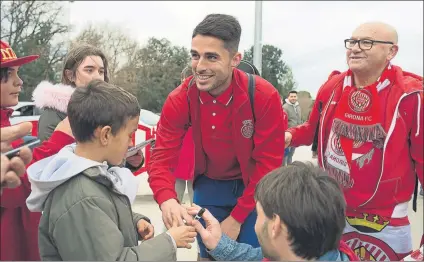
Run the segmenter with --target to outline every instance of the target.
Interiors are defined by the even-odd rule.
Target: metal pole
[[[262,74],[262,1],[255,1],[255,23],[254,44],[254,49],[253,58],[254,64],[257,68],[260,74]]]

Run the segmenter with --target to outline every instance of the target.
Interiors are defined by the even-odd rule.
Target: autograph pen
[[[199,220],[202,216],[206,210],[205,208],[201,208],[197,214],[196,214],[194,218],[195,220]]]

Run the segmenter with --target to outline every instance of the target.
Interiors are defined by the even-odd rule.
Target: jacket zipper
[[[321,123],[319,123],[320,127],[320,139],[318,139],[322,142],[320,144],[321,158],[321,165],[324,170],[325,170],[324,162],[323,147],[324,146],[323,143],[323,125],[324,121],[328,108],[330,105],[334,96],[335,92],[335,90],[333,90],[332,94],[329,101],[328,102],[323,112],[323,115],[319,118],[321,119]]]
[[[130,210],[131,219],[133,217],[133,213],[131,204],[129,199],[128,196],[119,192],[114,189],[113,188],[113,192],[119,196],[123,196],[125,199]],[[139,236],[137,228],[136,229],[136,242],[137,244],[139,240]]]
[[[399,112],[399,106],[401,101],[406,97],[413,94],[421,92],[419,91],[414,91],[409,93],[408,93],[401,96],[397,104],[388,133],[387,137],[384,144],[383,151],[382,166],[379,179],[373,194],[369,199],[362,204],[357,207],[362,207],[369,203],[375,196],[377,192],[382,176],[384,171],[384,167],[385,155],[386,147],[393,132],[396,125],[398,110]],[[420,108],[417,109],[420,110]]]

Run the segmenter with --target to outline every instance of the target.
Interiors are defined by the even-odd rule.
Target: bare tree
[[[23,98],[29,99],[35,86],[44,79],[55,80],[55,69],[62,60],[67,51],[65,46],[67,33],[69,29],[68,25],[59,19],[63,17],[63,6],[61,2],[27,1],[15,1],[0,1],[1,17],[1,39],[8,42],[18,56],[34,54],[39,54],[40,58],[36,61],[23,67],[20,74],[23,79],[26,88],[22,95]]]
[[[137,42],[122,32],[122,30],[118,27],[111,26],[108,24],[101,24],[103,25],[96,26],[90,25],[81,32],[72,43],[73,45],[82,42],[94,45],[100,48],[104,52],[108,59],[109,65],[109,70],[111,81],[116,77],[116,73],[121,69],[123,65],[133,64],[136,51],[138,47]]]
[[[298,91],[298,100],[301,110],[301,117],[303,122],[307,120],[309,116],[310,112],[312,108],[311,106],[313,102],[310,92],[306,91]]]

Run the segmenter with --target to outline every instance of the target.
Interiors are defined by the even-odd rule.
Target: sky
[[[343,39],[349,38],[356,27],[365,22],[380,21],[394,26],[399,36],[399,51],[392,63],[400,66],[406,70],[423,76],[423,1],[314,1],[310,2],[288,1],[264,1],[262,5],[262,44],[270,44],[283,49],[283,59],[292,69],[299,90],[309,91],[313,97],[333,70],[343,71],[347,69]],[[90,23],[94,25],[106,23],[117,27],[144,45],[149,37],[166,38],[174,44],[190,49],[192,32],[196,25],[202,21],[205,16],[211,13],[222,13],[235,16],[241,24],[242,34],[239,49],[242,52],[254,44],[255,1],[182,1],[178,2],[156,1],[76,1],[66,5],[68,20],[73,29],[70,37],[75,36]]]

